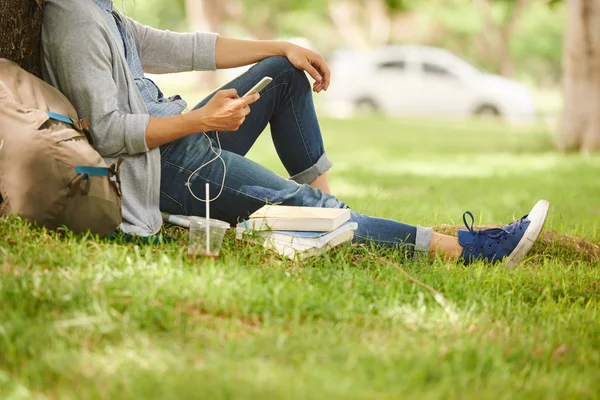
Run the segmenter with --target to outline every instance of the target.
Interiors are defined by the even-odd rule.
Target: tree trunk
[[[505,76],[511,77],[515,74],[514,67],[514,63],[510,51],[510,45],[513,35],[517,29],[517,25],[521,18],[529,2],[528,0],[516,0],[510,10],[509,10],[503,25],[500,29],[499,36],[499,51],[498,60],[501,74]]]
[[[359,14],[361,10],[360,5],[354,0],[333,0],[328,3],[330,17],[334,25],[337,29],[342,39],[344,40],[347,47],[360,49],[369,47],[369,41],[357,19],[357,14]]]
[[[564,55],[564,107],[558,146],[563,151],[573,147],[586,154],[594,150],[600,150],[600,0],[568,0],[568,22]]]
[[[0,58],[6,58],[15,62],[31,73],[40,76],[40,47],[42,7],[45,0],[0,0]]]
[[[221,30],[222,23],[225,11],[224,10],[224,1],[222,0],[218,2],[211,0],[186,0],[186,8],[189,26],[194,30],[213,32],[217,32]]]
[[[379,46],[388,44],[390,42],[392,22],[391,12],[384,0],[369,0],[365,5],[367,15],[370,21],[370,41],[372,45]]]
[[[515,0],[506,5],[508,8],[504,20],[500,23],[495,22],[493,16],[492,4],[490,0],[474,0],[474,4],[478,10],[483,20],[484,28],[478,44],[479,52],[483,53],[485,58],[494,66],[494,69],[503,75],[510,77],[514,75],[514,63],[510,51],[510,44],[520,19],[530,2],[529,0]]]

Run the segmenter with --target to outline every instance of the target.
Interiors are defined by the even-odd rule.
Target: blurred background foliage
[[[125,0],[126,13],[143,23],[159,28],[183,31],[190,30],[212,30],[228,36],[265,39],[300,37],[307,39],[311,46],[328,57],[335,49],[369,47],[386,44],[424,44],[446,48],[486,71],[520,79],[538,87],[555,88],[560,84],[566,15],[566,3],[559,1],[525,0],[266,0],[189,0],[175,0],[167,2],[160,0]]]

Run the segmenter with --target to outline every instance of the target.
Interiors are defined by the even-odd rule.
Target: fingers
[[[249,106],[249,105],[244,104],[240,110],[236,114],[236,115],[232,120],[233,127],[232,125],[231,131],[238,131],[241,126],[244,122],[247,116],[250,114],[251,110]]]
[[[313,90],[318,93],[329,88],[331,74],[328,66],[323,58],[319,56],[319,57],[314,60],[307,61],[304,67],[305,71],[316,81],[313,85]]]
[[[319,91],[328,89],[330,84],[331,74],[330,70],[327,64],[323,58],[319,57],[314,63],[316,69],[322,77],[321,82],[317,81],[315,89]]]
[[[313,85],[313,91],[317,93],[319,93],[324,90],[325,90],[325,86],[324,81],[320,81],[322,82],[315,82]]]
[[[238,131],[241,126],[244,122],[245,121],[245,117],[238,118],[240,119],[235,120],[234,124],[230,130],[230,131],[234,132]]]
[[[215,94],[215,98],[217,96],[225,98],[237,99],[239,97],[238,93],[236,89],[227,89],[219,91]]]
[[[323,77],[324,89],[324,90],[328,90],[331,80],[331,72],[327,64],[323,59],[321,69]]]
[[[315,67],[307,60],[302,66],[305,71],[317,82],[315,83],[321,83],[323,79],[321,75]]]
[[[251,110],[249,106],[247,104],[241,111],[243,116],[245,117],[246,116],[250,114]]]
[[[260,99],[260,94],[257,92],[255,92],[241,99],[242,100],[243,100],[244,105],[247,105],[252,104]]]

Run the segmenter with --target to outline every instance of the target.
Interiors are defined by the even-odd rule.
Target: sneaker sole
[[[528,216],[528,219],[531,221],[522,238],[512,252],[504,259],[504,265],[508,267],[513,267],[526,256],[539,236],[542,231],[549,211],[550,203],[546,200],[540,200],[534,206]]]

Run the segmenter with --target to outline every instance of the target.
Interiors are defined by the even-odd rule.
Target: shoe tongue
[[[474,236],[470,231],[466,230],[459,230],[458,233],[458,240],[460,245],[464,247],[464,246],[473,242],[474,242]]]
[[[501,228],[509,232],[516,228],[521,224],[529,222],[528,215],[526,215],[524,216],[518,220],[514,221],[511,223],[505,225]]]

